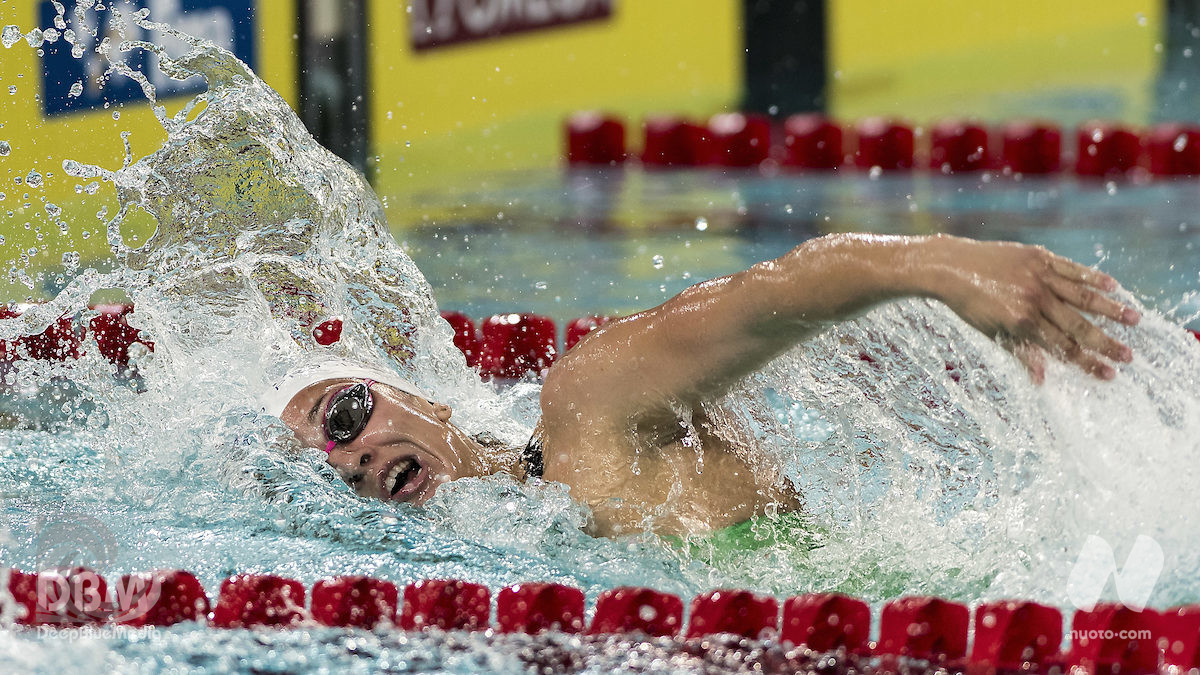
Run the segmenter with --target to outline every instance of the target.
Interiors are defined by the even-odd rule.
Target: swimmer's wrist
[[[958,239],[939,234],[912,238],[911,249],[906,255],[904,268],[908,279],[907,294],[912,296],[944,300],[945,293],[952,287],[952,276],[946,272],[954,263],[953,251]]]

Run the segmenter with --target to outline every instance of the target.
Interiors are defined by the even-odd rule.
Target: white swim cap
[[[429,396],[414,384],[404,379],[394,372],[380,367],[372,367],[356,362],[336,357],[313,355],[314,359],[295,368],[267,390],[260,398],[261,409],[267,413],[277,417],[281,416],[288,403],[301,391],[311,385],[325,380],[342,379],[368,379],[391,386],[402,391],[428,400]]]

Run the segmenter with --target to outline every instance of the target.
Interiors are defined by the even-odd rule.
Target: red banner
[[[606,18],[612,15],[615,0],[409,0],[410,32],[413,48],[419,51],[430,48]]]

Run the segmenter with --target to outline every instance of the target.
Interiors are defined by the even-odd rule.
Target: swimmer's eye
[[[332,443],[347,443],[357,437],[367,425],[373,408],[373,399],[369,387],[374,382],[370,380],[345,387],[332,395],[327,405],[323,425],[326,437]]]

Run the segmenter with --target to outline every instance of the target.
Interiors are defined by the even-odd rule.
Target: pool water
[[[124,244],[119,213],[109,228],[119,263],[112,271],[78,274],[51,304],[0,324],[0,340],[37,332],[60,313],[79,311],[99,289],[122,288],[138,307],[131,321],[155,341],[155,352],[138,358],[138,379],[113,378],[111,366],[94,354],[68,363],[21,362],[6,375],[12,404],[23,404],[33,423],[0,432],[3,565],[33,571],[68,560],[112,576],[157,568],[189,569],[211,591],[231,573],[263,571],[312,583],[326,575],[367,574],[400,583],[447,576],[498,587],[532,579],[581,587],[592,602],[604,588],[646,586],[687,597],[718,586],[747,588],[783,596],[835,589],[878,603],[905,594],[935,594],[969,603],[1014,595],[1070,608],[1067,580],[1088,536],[1102,536],[1122,562],[1139,536],[1150,537],[1163,553],[1148,602],[1162,607],[1200,599],[1197,516],[1189,498],[1200,468],[1200,345],[1179,326],[1197,322],[1196,196],[1192,183],[1121,184],[969,178],[552,172],[494,177],[421,198],[434,207],[472,205],[449,218],[390,236],[382,205],[359,176],[314,143],[280,97],[228,55],[198,43],[189,55],[167,64],[210,80],[201,113],[162,120],[170,138],[160,150],[120,170],[72,166],[72,176],[104,178],[125,206],[142,208],[157,220],[157,237],[138,249]],[[583,535],[586,511],[559,485],[523,485],[502,477],[455,481],[422,508],[378,503],[355,496],[314,451],[297,448],[282,423],[260,412],[256,395],[314,348],[310,327],[332,315],[346,320],[339,353],[391,366],[454,406],[460,424],[519,446],[537,421],[537,382],[493,388],[467,369],[437,311],[532,311],[563,320],[587,314],[621,314],[656,304],[691,283],[746,267],[825,231],[852,230],[920,233],[938,231],[1035,242],[1111,272],[1127,284],[1122,297],[1148,309],[1139,328],[1108,327],[1139,355],[1112,384],[1094,381],[1063,365],[1051,368],[1046,386],[1034,387],[1012,357],[932,301],[891,303],[791,351],[711,405],[710,415],[755,443],[805,495],[805,530],[761,533],[779,543],[747,551],[692,550],[646,535],[610,540]],[[0,651],[21,668],[44,670],[392,670],[499,671],[524,669],[520,639],[402,637],[327,629],[261,633],[180,626],[157,631],[70,635],[0,630]]]
[[[854,171],[765,176],[756,171],[615,169],[555,170],[475,178],[488,189],[457,187],[421,195],[405,209],[423,208],[443,216],[395,234],[433,286],[439,305],[479,316],[521,308],[564,320],[592,313],[628,314],[658,304],[696,281],[731,273],[784,253],[808,238],[832,232],[857,231],[893,234],[928,234],[936,232],[1041,245],[1075,260],[1096,265],[1118,278],[1139,300],[1193,329],[1200,327],[1200,199],[1194,180],[1106,181],[1063,176],[1018,178],[987,174],[946,176],[921,172],[873,177]]]

